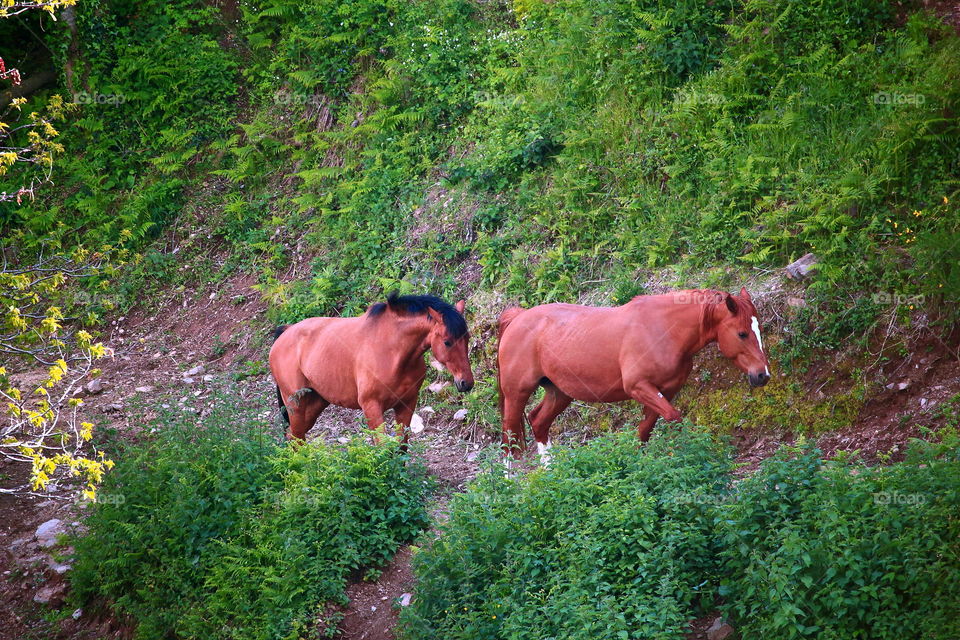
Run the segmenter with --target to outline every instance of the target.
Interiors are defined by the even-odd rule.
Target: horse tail
[[[524,311],[524,309],[517,307],[509,307],[501,313],[498,319],[498,337],[501,337],[508,326],[518,315]]]
[[[509,307],[502,312],[498,318],[498,334],[497,355],[496,380],[498,396],[498,403],[500,415],[503,416],[504,403],[504,396],[501,384],[499,352],[499,343],[507,327],[519,314],[523,312],[523,309],[519,307]]]
[[[290,420],[287,408],[284,402],[283,397],[278,385],[276,385],[276,390],[280,414],[288,425],[290,424]],[[274,343],[278,339],[283,332],[287,329],[289,325],[280,325],[274,331]]]

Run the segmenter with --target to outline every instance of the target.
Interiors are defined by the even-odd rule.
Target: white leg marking
[[[545,444],[537,442],[537,448],[541,463],[546,467],[550,464],[552,457],[549,453],[549,449],[553,446],[549,436]]]

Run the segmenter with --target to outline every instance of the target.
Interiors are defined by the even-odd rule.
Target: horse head
[[[726,293],[722,304],[717,305],[717,342],[722,354],[733,361],[738,368],[747,374],[752,387],[764,386],[770,380],[769,362],[763,348],[757,311],[746,289],[742,288],[737,297]]]
[[[445,322],[442,314],[432,307],[428,307],[427,312],[430,318],[434,321],[428,337],[429,345],[435,359],[441,364],[453,375],[456,388],[462,392],[469,392],[474,387],[474,379],[469,359],[468,351],[470,334],[468,330],[458,335],[451,332],[449,323]],[[465,301],[461,300],[453,306],[462,317],[465,310]]]

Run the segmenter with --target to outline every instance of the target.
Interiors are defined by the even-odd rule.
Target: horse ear
[[[442,323],[443,320],[441,314],[431,307],[427,307],[427,313],[430,318],[435,322]]]
[[[465,300],[462,299],[457,302],[454,304],[456,310],[457,310],[462,316],[465,310]]]
[[[725,302],[728,309],[733,315],[737,315],[738,309],[736,302],[729,293],[725,295]]]
[[[742,287],[740,291],[739,295],[747,300],[752,300],[749,293],[746,289],[745,287]]]

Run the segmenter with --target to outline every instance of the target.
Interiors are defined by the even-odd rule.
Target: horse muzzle
[[[474,381],[472,380],[456,379],[454,382],[457,390],[464,393],[470,391],[474,385]]]
[[[748,375],[750,385],[754,388],[763,386],[767,384],[770,379],[770,375],[766,371],[762,371],[757,373],[752,373]]]

